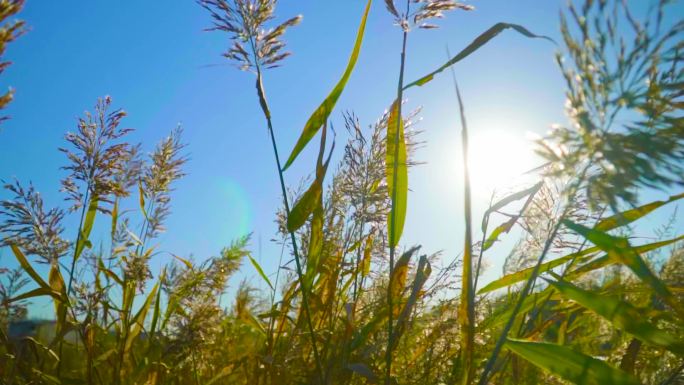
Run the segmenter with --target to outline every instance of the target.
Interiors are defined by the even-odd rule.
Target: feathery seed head
[[[216,30],[228,33],[232,42],[232,46],[223,56],[236,63],[241,70],[256,71],[259,67],[270,68],[278,67],[283,59],[291,54],[283,50],[286,44],[281,39],[287,28],[299,24],[302,18],[301,14],[293,17],[273,28],[266,29],[265,24],[274,18],[274,12],[277,0],[199,0],[199,4],[210,13],[214,24],[208,31]]]

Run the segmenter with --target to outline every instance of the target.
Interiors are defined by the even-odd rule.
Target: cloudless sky
[[[176,184],[167,231],[159,240],[160,250],[200,260],[216,254],[234,238],[254,231],[251,246],[268,274],[275,272],[280,249],[269,240],[275,235],[274,214],[281,201],[276,172],[264,121],[255,95],[253,74],[237,70],[219,55],[230,45],[224,33],[202,31],[211,24],[207,12],[192,1],[48,1],[28,0],[21,15],[31,30],[9,46],[6,57],[14,63],[0,77],[0,86],[16,88],[15,99],[6,111],[12,118],[0,125],[0,178],[34,182],[49,207],[62,204],[59,182],[66,159],[56,148],[65,145],[63,134],[75,128],[76,118],[92,108],[99,96],[112,95],[114,105],[129,112],[122,125],[136,129],[129,140],[142,143],[147,151],[181,122],[190,159],[187,177]],[[563,83],[553,59],[556,48],[548,41],[527,39],[509,30],[454,68],[461,86],[473,140],[500,141],[488,148],[481,146],[473,148],[494,163],[511,162],[512,157],[526,156],[517,143],[524,147],[529,133],[544,134],[552,123],[563,122]],[[266,72],[265,83],[281,154],[286,158],[310,114],[333,87],[346,65],[365,3],[361,1],[279,1],[276,21],[303,13],[303,22],[284,36],[293,55],[280,68]],[[407,92],[408,108],[423,107],[419,128],[426,144],[415,156],[425,164],[411,170],[408,216],[403,244],[421,243],[425,252],[444,250],[445,262],[456,257],[462,243],[462,207],[459,125],[454,92],[447,72],[425,86]],[[500,21],[517,23],[558,40],[558,14],[565,0],[483,0],[470,2],[477,8],[474,12],[451,11],[436,30],[415,30],[409,37],[406,79],[413,80],[440,65],[446,58],[446,44],[454,54],[487,28]],[[374,1],[361,54],[355,70],[331,117],[338,130],[336,160],[347,137],[342,127],[341,111],[353,109],[365,127],[374,122],[395,98],[401,36],[381,2]],[[303,152],[285,177],[292,187],[313,170],[315,145]],[[499,276],[502,261],[513,241],[498,244],[489,277]],[[486,188],[475,189],[476,219],[490,198]],[[152,260],[153,273],[171,259],[169,253],[161,253]],[[0,266],[16,265],[7,250],[1,250]],[[248,277],[258,284],[257,276],[248,264],[238,278]],[[46,304],[32,309],[32,315],[47,315],[51,310]],[[74,237],[75,214],[67,223],[67,237]],[[101,223],[96,232],[106,236],[107,228]],[[514,146],[501,145],[515,137]],[[680,2],[671,11],[684,10]],[[0,200],[10,197],[2,190]]]

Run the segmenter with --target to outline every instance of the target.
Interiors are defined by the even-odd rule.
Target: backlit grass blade
[[[491,40],[504,30],[511,28],[523,35],[530,38],[542,38],[553,42],[553,40],[548,37],[534,34],[520,25],[500,22],[496,24],[480,35],[464,49],[450,59],[444,64],[437,69],[422,77],[417,80],[410,83],[403,88],[407,89],[414,86],[421,86],[431,81],[434,77],[436,75],[472,54]]]
[[[619,262],[607,255],[600,256],[602,257],[594,259],[587,263],[582,265],[566,275],[568,279],[574,279],[581,275],[610,265]],[[637,253],[641,254],[667,246],[684,240],[684,235],[682,235],[668,240],[632,247]]]
[[[403,254],[401,256],[396,263],[393,273],[391,291],[394,303],[399,303],[400,297],[406,284],[406,280],[408,275],[409,264],[411,256],[418,250],[418,247],[414,247],[409,250]],[[398,308],[394,310],[398,310]]]
[[[286,225],[289,232],[294,232],[303,226],[309,217],[316,209],[319,206],[322,199],[323,183],[331,157],[334,147],[334,143],[324,164],[323,159],[325,149],[326,135],[326,131],[325,127],[322,134],[316,169],[316,175],[314,180],[309,187],[292,208],[288,216]]]
[[[98,200],[97,196],[92,196],[89,202],[88,208],[85,217],[76,246],[74,254],[74,258],[73,262],[77,261],[82,253],[85,247],[90,245],[89,237],[94,224],[95,217],[97,212],[99,200]]]
[[[18,261],[20,265],[29,276],[42,288],[49,291],[52,291],[52,289],[40,276],[33,268],[19,247],[14,244],[10,244],[10,248]]]
[[[490,283],[478,291],[478,294],[482,294],[508,286],[526,280],[534,272],[534,267],[530,267],[504,276]],[[598,247],[592,247],[578,252],[572,253],[545,263],[541,264],[539,268],[539,274],[549,271],[554,268],[560,266],[573,259],[582,257],[593,254],[600,250]]]
[[[474,339],[475,335],[475,307],[473,287],[474,281],[473,275],[472,244],[472,213],[469,156],[469,137],[463,102],[454,72],[452,67],[451,72],[458,103],[461,126],[461,133],[464,179],[464,234],[464,245],[461,282],[461,296],[458,311],[458,317],[463,336],[461,343],[461,365],[463,372],[461,384],[470,385],[475,373],[474,355],[475,351]]]
[[[486,232],[486,225],[488,222],[490,214],[504,207],[508,204],[526,197],[527,199],[517,215],[512,216],[509,220],[496,227],[486,239],[482,245],[482,251],[489,249],[498,240],[499,236],[510,231],[524,213],[536,194],[542,186],[544,182],[540,182],[529,188],[512,194],[511,194],[492,205],[487,211],[484,216],[482,226],[483,233]]]
[[[361,273],[362,277],[366,277],[370,272],[371,262],[372,250],[374,239],[374,234],[372,233],[367,236],[365,243],[365,246],[363,252],[363,257],[361,265]]]
[[[323,242],[324,234],[323,236],[324,222],[324,211],[322,199],[319,199],[315,208],[314,209],[311,221],[307,260],[307,270],[306,274],[315,273],[317,272],[323,246]]]
[[[522,199],[526,197],[533,196],[540,190],[543,185],[543,182],[539,182],[529,188],[508,195],[501,199],[495,203],[487,210],[487,214],[498,211],[506,206],[511,203]]]
[[[394,350],[397,346],[402,335],[405,331],[407,327],[408,321],[413,309],[419,298],[423,287],[430,275],[432,270],[429,262],[426,256],[421,256],[419,261],[409,297],[400,314],[397,320],[393,344],[390,348]]]
[[[155,301],[153,314],[149,332],[152,335],[154,335],[157,329],[157,325],[161,314],[161,296],[162,290],[157,290],[157,293]],[[160,282],[164,282],[166,277],[166,269],[164,269],[161,275]]]
[[[666,349],[678,354],[684,354],[684,342],[676,338],[647,321],[642,311],[616,297],[608,295],[601,295],[594,292],[582,289],[568,282],[562,281],[550,281],[546,281],[559,291],[562,296],[575,302],[601,316],[613,324],[616,328],[624,331],[643,341]]]
[[[674,201],[684,198],[684,193],[672,196],[668,199],[663,201],[655,201],[627,211],[613,215],[600,221],[594,228],[595,230],[604,231],[608,231],[618,227],[626,225],[637,220],[658,208]]]
[[[291,165],[299,154],[318,131],[325,123],[334,108],[336,103],[344,89],[349,78],[356,64],[362,45],[367,19],[369,13],[372,0],[368,0],[357,34],[356,41],[354,46],[346,68],[342,76],[334,88],[322,103],[310,117],[283,168],[284,171]]]
[[[50,296],[57,300],[61,300],[61,296],[59,292],[50,289],[48,288],[40,287],[16,296],[7,300],[7,303],[17,302],[18,301],[31,298],[43,296]]]
[[[631,246],[626,238],[615,237],[603,232],[585,227],[568,220],[564,220],[562,224],[586,238],[608,254],[608,257],[629,267],[635,275],[639,277],[643,282],[647,284],[669,305],[682,317],[684,317],[684,308],[678,300],[670,291],[666,285],[653,273],[635,249]]]
[[[119,215],[118,211],[119,203],[119,199],[115,198],[113,205],[113,207],[111,213],[111,222],[110,237],[114,238],[118,227],[118,219]]]
[[[131,329],[126,338],[124,351],[128,352],[132,346],[133,343],[142,330],[146,316],[156,295],[156,292],[159,288],[160,282],[157,282],[148,295],[141,307],[131,320],[130,323],[132,325]]]
[[[287,220],[287,230],[291,232],[295,231],[302,227],[306,222],[306,221],[314,210],[318,202],[321,198],[322,192],[322,183],[320,183],[315,179],[307,190],[295,204]]]
[[[247,254],[248,257],[251,263],[263,280],[268,284],[272,291],[274,288],[272,284],[260,265],[250,254]]]
[[[641,384],[636,378],[600,360],[576,351],[567,347],[553,344],[512,339],[508,338],[505,346],[514,353],[537,366],[576,384],[591,385],[637,385]]]
[[[64,327],[66,322],[67,310],[67,306],[65,302],[67,301],[66,286],[65,282],[59,268],[59,266],[56,261],[52,262],[50,271],[48,276],[48,280],[51,288],[56,292],[60,293],[60,299],[55,299],[54,306],[57,323],[56,324],[56,333],[59,334]]]
[[[566,277],[576,277],[580,275],[609,265],[617,262],[607,255],[591,260],[596,252],[602,250],[598,247],[594,246],[578,252],[569,254],[564,256],[542,264],[539,271],[540,274],[549,271],[570,261],[576,258],[581,258],[580,261],[588,262],[569,273]],[[478,291],[478,294],[482,294],[508,286],[526,280],[535,268],[531,267],[504,276],[490,283]],[[667,240],[633,247],[636,252],[641,254],[667,246],[675,243],[684,240],[684,235]]]
[[[498,241],[499,236],[510,231],[517,222],[520,216],[514,216],[507,221],[500,225],[495,228],[485,241],[482,246],[483,251],[487,250],[493,246],[496,241]]]
[[[389,192],[396,192],[389,195],[392,200],[392,206],[394,213],[394,227],[390,247],[395,247],[398,243],[402,235],[405,222],[407,206],[408,185],[407,152],[404,129],[405,127],[403,118],[398,116],[400,101],[396,100],[391,106],[390,113],[387,124],[386,149],[386,172],[387,188]],[[392,222],[390,217],[388,217],[388,227],[392,227]],[[398,133],[397,147],[395,149],[395,140]],[[393,179],[396,172],[396,181]],[[397,157],[395,160],[395,153]]]
[[[185,265],[185,267],[189,270],[193,270],[194,268],[193,264],[189,260],[178,256],[174,254],[173,257]]]
[[[124,286],[124,283],[122,279],[114,272],[107,268],[106,267],[103,262],[101,258],[98,262],[98,267],[99,271],[103,272],[106,276],[113,280],[122,287]]]

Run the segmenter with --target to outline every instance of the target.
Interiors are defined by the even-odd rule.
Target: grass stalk
[[[262,79],[262,74],[259,62],[255,57],[257,76],[256,86],[260,104],[265,117],[275,159],[277,168],[283,201],[287,217],[290,217],[290,207],[284,180],[283,172],[275,138],[270,111],[265,95]],[[316,338],[310,313],[309,304],[308,288],[304,280],[296,237],[294,232],[289,232],[291,242],[293,250],[297,274],[302,294],[302,303],[307,324],[311,338],[312,348],[316,365],[318,378],[322,380],[323,376],[322,366],[316,342]],[[251,38],[252,52],[256,52],[256,45]]]
[[[389,272],[388,295],[388,341],[386,353],[386,365],[385,384],[389,385],[391,380],[392,356],[392,346],[394,346],[393,321],[392,280],[396,248],[395,245],[395,228],[396,214],[395,203],[397,195],[398,156],[399,154],[399,134],[402,123],[402,109],[404,74],[406,57],[406,50],[408,34],[408,30],[404,29],[403,31],[399,78],[397,89],[397,117],[396,121],[397,126],[395,130],[394,143],[393,182],[391,197],[392,206],[390,213],[389,240],[390,245],[389,256]],[[410,0],[406,0],[406,17],[408,17],[410,8]]]
[[[502,331],[479,379],[478,385],[486,385],[496,362],[496,360],[502,348],[524,301],[529,294],[539,274],[539,270],[557,235],[563,220],[568,213],[575,195],[588,170],[591,163],[584,167],[577,180],[568,187],[568,199],[562,213],[553,227],[551,232],[546,240],[542,251],[532,272],[519,296],[512,313]]]
[[[65,306],[73,311],[69,297],[72,289],[74,273],[76,265],[77,257],[76,253],[81,239],[81,235],[85,217],[85,213],[89,206],[90,184],[88,184],[85,193],[85,197],[83,206],[81,209],[80,217],[76,242],[74,245],[74,254],[71,263],[69,273],[69,278],[66,292],[66,296],[64,299],[66,302]],[[62,357],[63,349],[63,338],[61,338],[59,342],[59,356]],[[61,373],[62,360],[59,360],[57,364],[57,375],[59,376]]]
[[[475,328],[474,321],[474,306],[472,244],[472,214],[471,191],[468,156],[468,132],[463,103],[459,87],[452,66],[451,71],[454,86],[458,101],[461,124],[462,128],[461,132],[464,176],[464,210],[465,230],[462,275],[461,299],[459,309],[459,318],[463,335],[461,342],[461,356],[462,384],[466,385],[470,384],[474,375],[474,363],[473,365]]]
[[[479,248],[476,268],[474,276],[474,281],[472,287],[472,292],[476,294],[481,268],[481,264],[483,257],[484,249],[484,245],[487,238],[487,234],[489,223],[490,214],[486,214],[483,221],[482,230],[483,233]],[[488,213],[491,208],[494,196],[493,192],[489,202]]]

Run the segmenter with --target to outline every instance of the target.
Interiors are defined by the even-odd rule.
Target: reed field
[[[226,43],[220,58],[255,86],[230,90],[260,107],[264,143],[256,152],[272,160],[272,178],[263,188],[277,187],[279,210],[272,214],[279,230],[272,241],[283,247],[276,273],[271,274],[254,255],[254,237],[239,237],[208,260],[169,254],[160,270],[149,260],[163,248],[159,241],[174,207],[173,194],[179,181],[194,171],[181,125],[154,144],[132,142],[126,114],[112,96],[101,96],[64,136],[61,146],[61,205],[50,208],[26,175],[1,175],[7,198],[0,205],[0,385],[48,384],[129,385],[136,384],[436,384],[684,384],[684,239],[677,209],[684,199],[684,20],[679,13],[674,23],[663,21],[682,9],[674,0],[651,0],[647,12],[631,10],[640,1],[586,0],[567,2],[556,24],[562,39],[544,37],[533,26],[500,22],[483,31],[461,31],[471,39],[469,44],[434,53],[444,64],[414,79],[405,74],[413,59],[410,42],[416,34],[438,34],[454,14],[467,18],[478,4],[447,0],[359,0],[364,6],[354,23],[357,35],[349,37],[348,62],[338,64],[340,76],[325,83],[334,85],[314,109],[296,113],[309,118],[293,144],[278,141],[283,129],[273,120],[268,76],[274,67],[288,66],[287,32],[298,26],[302,16],[279,14],[278,0],[198,0],[195,6],[204,11],[208,36],[221,36]],[[482,217],[474,215],[471,179],[484,177],[469,154],[468,97],[459,87],[459,65],[500,42],[503,35],[547,47],[564,82],[568,124],[556,125],[534,143],[540,162],[513,186],[502,183]],[[424,167],[415,155],[422,143],[419,119],[430,112],[411,109],[404,103],[418,87],[427,92],[439,81],[452,87],[452,127],[458,127],[459,142],[448,144],[462,171],[452,175],[463,194],[458,197],[463,227],[452,233],[457,255],[438,254],[427,244],[409,244],[403,236],[413,185],[409,169]],[[360,61],[369,32],[367,20],[370,13],[385,13],[386,29],[398,39],[396,67],[386,70],[397,79],[391,97],[371,124],[336,105]],[[25,0],[0,0],[0,71],[9,66],[13,45],[31,32],[31,20],[18,21]],[[503,273],[487,281],[481,276],[495,249],[505,257]],[[55,307],[49,320],[30,320],[32,302],[47,299]],[[228,291],[228,279],[248,269],[260,282],[245,280]],[[308,167],[311,176],[302,183],[287,172],[294,163]],[[13,92],[0,96],[0,110],[12,104]],[[667,221],[649,221],[656,212]],[[105,225],[106,236],[92,229]]]

